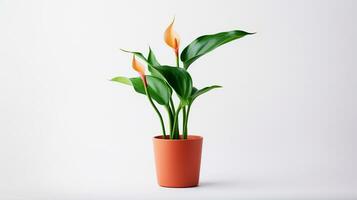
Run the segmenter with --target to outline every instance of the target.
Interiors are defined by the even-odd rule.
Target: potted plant
[[[162,134],[153,138],[156,168],[158,184],[165,187],[190,187],[197,186],[199,182],[200,165],[203,137],[195,135],[188,135],[188,124],[191,107],[194,101],[201,95],[213,89],[222,87],[217,85],[208,86],[201,89],[196,89],[193,85],[192,79],[188,69],[194,61],[207,53],[224,44],[253,33],[237,30],[201,36],[186,46],[180,54],[180,38],[173,28],[174,19],[164,32],[164,39],[167,45],[173,49],[176,62],[176,66],[170,66],[161,64],[157,59],[150,47],[148,55],[146,56],[139,52],[123,50],[125,52],[133,54],[132,61],[132,68],[139,73],[139,77],[130,78],[119,76],[110,80],[132,86],[136,92],[145,95],[159,118]],[[163,117],[158,107],[161,106],[166,110],[169,124],[165,125]],[[144,65],[137,60],[138,57],[146,65],[150,75],[146,75]],[[175,105],[173,98],[175,93],[178,98],[178,105]],[[181,113],[182,119],[178,118]]]

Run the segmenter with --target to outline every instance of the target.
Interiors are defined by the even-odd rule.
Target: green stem
[[[176,56],[176,66],[179,67],[179,56]]]
[[[188,127],[187,129],[188,125],[188,122],[189,116],[191,105],[188,105],[186,116],[186,121],[184,122],[185,124],[184,139],[187,139],[188,131]]]
[[[175,116],[176,110],[175,112],[175,107],[174,103],[172,99],[172,98],[171,96],[170,101],[171,107],[173,116]],[[179,126],[177,126],[172,128],[175,128],[175,132],[179,133]],[[177,120],[177,124],[179,124],[178,118]]]
[[[173,130],[170,135],[170,139],[179,139],[179,133],[175,131],[177,126],[178,126],[178,116],[181,109],[181,107],[182,109],[181,104],[176,111],[174,119]]]
[[[172,110],[173,116],[174,114],[174,120],[173,127],[170,133],[170,139],[179,139],[179,125],[178,127],[179,122],[178,119],[179,113],[182,107],[181,105],[181,103],[175,113],[175,107],[172,98],[170,98],[170,102]],[[176,58],[176,66],[179,67],[179,52],[178,48],[175,52]]]
[[[155,105],[148,90],[146,86],[144,87],[145,89],[145,91],[147,95],[146,95],[148,98],[152,106],[158,115],[160,119],[162,130],[164,139],[165,137],[166,139],[166,134],[165,129],[164,122],[161,114],[157,107]]]
[[[183,139],[187,139],[187,128],[186,124],[187,118],[186,110],[186,106],[184,106],[183,109],[183,124],[182,122],[183,128]]]
[[[166,106],[165,107],[168,113],[169,119],[169,126],[170,134],[172,132],[173,128],[173,120],[174,116],[172,112],[170,107],[168,105]]]
[[[171,106],[171,110],[174,116],[175,114],[175,108],[172,97],[170,97],[170,102],[169,103]]]

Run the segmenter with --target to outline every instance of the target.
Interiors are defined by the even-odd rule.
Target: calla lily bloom
[[[143,81],[145,88],[147,85],[147,81],[145,75],[145,69],[143,65],[138,61],[135,59],[135,55],[134,54],[132,61],[132,68],[139,73],[140,76]]]
[[[169,25],[164,34],[164,39],[167,45],[174,49],[174,51],[177,58],[179,53],[180,38],[178,34],[173,30],[173,26],[175,19],[174,19],[170,25]]]

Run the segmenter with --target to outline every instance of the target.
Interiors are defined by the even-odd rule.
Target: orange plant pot
[[[154,149],[156,168],[157,178],[159,186],[168,187],[172,187],[176,188],[185,187],[191,187],[198,186],[199,182],[200,168],[203,137],[193,135],[189,135],[186,140],[181,139],[177,140],[163,139],[163,136],[157,136],[153,138]]]

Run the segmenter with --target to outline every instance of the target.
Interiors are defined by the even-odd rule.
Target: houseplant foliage
[[[176,66],[171,66],[163,64],[159,62],[151,48],[150,47],[147,56],[140,52],[122,50],[125,52],[132,54],[132,67],[140,76],[130,78],[122,76],[116,77],[110,80],[130,86],[138,93],[146,96],[150,104],[156,113],[159,119],[163,138],[172,140],[187,139],[188,135],[188,124],[190,111],[194,101],[200,96],[214,89],[222,87],[218,85],[212,85],[199,89],[194,86],[191,75],[188,70],[195,61],[220,46],[227,43],[243,37],[252,34],[241,30],[236,30],[201,36],[193,41],[180,52],[180,36],[173,30],[174,19],[164,33],[164,40],[168,46],[173,49]],[[167,114],[168,124],[164,123],[164,115],[159,111],[159,106],[163,107]],[[176,106],[174,101],[175,95],[179,102]],[[182,115],[182,119],[178,118]],[[150,72],[147,75],[146,71]]]

